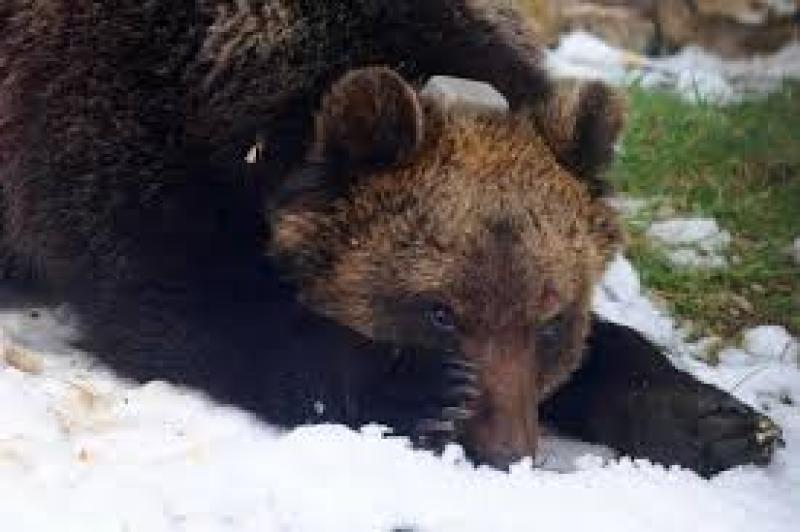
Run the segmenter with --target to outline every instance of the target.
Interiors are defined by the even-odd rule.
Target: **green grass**
[[[800,267],[794,264],[786,252],[794,238],[800,236],[800,84],[791,84],[764,100],[725,107],[702,104],[691,105],[670,94],[631,89],[629,97],[629,119],[624,136],[624,150],[609,176],[623,195],[654,200],[653,204],[629,222],[629,255],[640,271],[645,284],[663,298],[676,314],[696,325],[697,330],[730,338],[746,327],[761,324],[782,324],[795,334],[800,333]],[[669,264],[662,252],[644,238],[643,232],[649,222],[669,215],[696,215],[713,217],[734,236],[730,254],[737,259],[728,269],[707,271],[677,268]]]

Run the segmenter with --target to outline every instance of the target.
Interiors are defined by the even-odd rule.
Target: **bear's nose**
[[[507,338],[501,339],[493,338],[488,341],[464,344],[465,353],[471,360],[480,360],[478,378],[482,394],[474,409],[477,414],[465,425],[464,444],[474,459],[497,467],[504,468],[523,457],[535,455],[539,436],[538,421],[538,399],[536,373],[532,357],[524,343],[511,341]]]
[[[505,446],[501,446],[490,451],[482,457],[481,461],[498,469],[507,470],[513,464],[517,462],[526,456],[526,454],[522,454],[517,450],[511,447]]]
[[[535,403],[528,403],[532,405],[524,412],[520,411],[512,412],[506,409],[494,409],[492,414],[480,413],[469,422],[465,435],[464,446],[471,458],[479,462],[503,469],[525,457],[534,457],[536,453],[539,434]]]

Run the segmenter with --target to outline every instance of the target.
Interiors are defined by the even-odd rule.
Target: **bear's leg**
[[[17,284],[26,284],[31,278],[31,267],[19,258],[11,249],[5,238],[4,227],[4,211],[2,203],[2,195],[0,195],[0,283],[4,284],[8,284],[12,283]]]
[[[728,468],[749,463],[764,465],[768,463],[781,437],[781,430],[769,419],[720,389],[703,383],[686,373],[675,369],[658,349],[633,330],[595,318],[589,340],[586,362],[566,385],[542,406],[542,417],[564,432],[588,441],[605,444],[631,456],[647,458],[666,465],[676,464],[693,469],[701,475],[709,476]]]

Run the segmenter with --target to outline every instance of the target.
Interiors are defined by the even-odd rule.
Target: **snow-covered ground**
[[[770,413],[784,428],[787,445],[768,468],[742,467],[705,481],[689,471],[615,458],[609,450],[551,438],[546,441],[537,468],[523,461],[508,473],[471,466],[454,446],[441,457],[411,449],[403,439],[384,438],[375,426],[358,433],[336,426],[315,426],[283,433],[258,423],[245,413],[215,405],[198,394],[159,383],[137,386],[124,382],[68,346],[71,330],[63,310],[21,308],[0,314],[0,530],[17,532],[304,531],[371,531],[410,530],[435,532],[560,530],[627,531],[796,531],[800,522],[800,377],[796,340],[779,329],[759,329],[745,338],[751,353],[729,348],[719,368],[707,367],[693,356],[701,346],[687,344],[671,319],[644,298],[635,272],[624,258],[616,260],[597,291],[596,309],[610,318],[637,327],[669,350],[675,363]]]
[[[545,440],[535,465],[525,460],[506,473],[470,464],[456,446],[440,457],[411,449],[405,439],[386,437],[378,426],[355,432],[336,426],[316,426],[283,432],[259,423],[245,412],[216,405],[198,393],[155,382],[141,386],[124,381],[68,345],[74,333],[65,310],[19,306],[4,311],[0,285],[0,530],[19,532],[89,532],[358,531],[476,532],[585,530],[619,532],[733,531],[794,532],[800,527],[800,345],[780,327],[759,327],[743,334],[743,347],[724,348],[718,368],[700,362],[709,339],[689,344],[673,320],[644,296],[635,271],[625,259],[615,260],[596,292],[595,309],[607,318],[637,328],[665,348],[676,365],[727,390],[770,415],[783,427],[786,445],[768,468],[740,467],[706,481],[689,471],[616,457],[611,450],[551,437]],[[560,74],[670,87],[689,98],[728,102],[774,87],[785,77],[800,78],[800,45],[794,43],[772,57],[740,62],[723,62],[692,48],[670,58],[649,60],[628,55],[584,34],[574,34],[549,56],[552,69]],[[723,253],[717,238],[725,232],[706,224],[690,235],[674,224],[650,228],[666,244]]]
[[[727,253],[731,240],[731,235],[727,230],[722,230],[714,219],[696,218],[675,218],[667,220],[652,223],[646,233],[652,241],[664,248],[667,257],[674,265],[682,267],[705,268],[721,268],[728,265]]]
[[[548,64],[551,71],[558,76],[594,79],[601,79],[613,84],[638,83],[647,88],[659,87],[676,91],[688,100],[723,104],[737,101],[755,95],[760,95],[776,89],[786,79],[800,79],[800,42],[791,42],[775,54],[733,61],[722,59],[700,48],[691,46],[672,56],[653,58],[642,57],[611,46],[598,38],[585,32],[576,32],[564,36],[557,47],[548,54]]]

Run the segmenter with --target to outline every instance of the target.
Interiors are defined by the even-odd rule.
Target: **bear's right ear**
[[[371,168],[395,165],[408,160],[421,144],[424,132],[423,112],[415,90],[394,71],[383,67],[369,67],[351,71],[336,82],[323,98],[321,109],[316,117],[315,130],[315,143],[310,156],[312,160],[341,169]]]
[[[558,82],[553,93],[534,110],[536,124],[561,164],[576,175],[586,184],[593,196],[598,197],[606,194],[609,187],[602,174],[613,160],[615,144],[620,134],[624,120],[624,102],[620,93],[600,81],[586,82]]]

